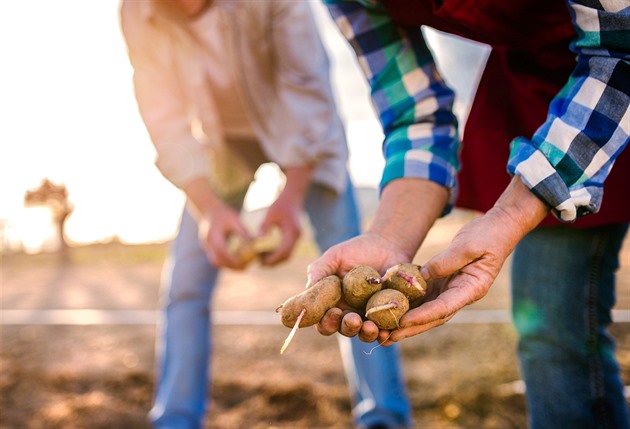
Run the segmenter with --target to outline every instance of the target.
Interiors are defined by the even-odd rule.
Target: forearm
[[[202,177],[199,177],[188,182],[181,187],[192,206],[194,213],[197,217],[204,216],[209,216],[218,208],[224,206],[224,204],[216,195],[212,189],[207,179]]]
[[[452,111],[454,93],[440,76],[431,53],[420,31],[412,31],[394,24],[380,2],[325,0],[330,12],[344,35],[354,49],[371,88],[372,99],[380,120],[385,136],[383,147],[385,163],[381,184],[382,189],[389,187],[389,183],[401,178],[427,179],[451,190],[449,194],[449,205],[444,207],[444,214],[454,203],[457,171],[459,167],[458,153],[459,141],[456,118]]]
[[[303,166],[298,166],[288,167],[283,170],[286,178],[286,182],[283,190],[281,196],[285,201],[299,207],[303,206],[307,194],[310,186],[314,170],[312,166],[305,165]]]
[[[515,176],[489,212],[490,216],[496,214],[503,218],[503,222],[509,222],[511,227],[506,229],[512,232],[511,237],[505,237],[506,240],[511,239],[511,248],[514,248],[519,241],[539,224],[546,217],[551,208],[533,193],[522,181],[519,176]]]
[[[398,179],[393,181],[383,190],[380,202],[373,220],[365,234],[376,234],[393,243],[408,256],[409,261],[411,261],[432,225],[441,214],[448,203],[449,193],[446,188],[434,182],[422,179]]]

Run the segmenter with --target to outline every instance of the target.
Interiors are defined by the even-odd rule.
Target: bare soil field
[[[92,319],[71,319],[72,311],[89,309],[109,315],[131,314],[152,315],[158,307],[160,269],[169,244],[128,246],[113,243],[72,248],[68,260],[62,261],[54,254],[27,255],[13,254],[2,256],[0,356],[0,429],[149,429],[146,417],[154,389],[154,343],[156,326],[153,319],[96,322]],[[208,429],[291,428],[351,428],[350,401],[335,337],[320,337],[312,328],[300,330],[283,356],[278,352],[289,330],[278,323],[248,324],[223,322],[214,326],[215,335],[211,407],[205,424]],[[526,429],[525,404],[515,352],[516,335],[509,321],[453,322],[401,343],[405,375],[411,398],[417,428],[433,429]],[[216,311],[251,311],[270,312],[286,298],[304,287],[306,266],[316,254],[306,241],[289,263],[271,270],[254,266],[243,272],[224,272],[213,305]],[[466,310],[494,310],[504,315],[510,304],[507,274],[503,273],[486,298]],[[630,384],[630,323],[615,323],[611,329],[618,342],[618,353],[626,386]],[[458,218],[440,223],[417,257],[419,263],[448,243]],[[630,311],[630,249],[625,245],[617,308],[626,314]],[[52,310],[69,310],[59,322],[45,317]]]

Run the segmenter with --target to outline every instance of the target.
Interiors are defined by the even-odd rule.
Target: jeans
[[[518,355],[526,387],[526,396],[531,429],[569,428],[574,429],[630,429],[629,415],[618,363],[615,358],[615,342],[606,328],[612,323],[611,310],[615,302],[615,272],[619,265],[619,251],[628,228],[627,224],[591,228],[541,227],[533,231],[520,242],[513,254],[512,282],[513,294],[513,316],[519,336]]]
[[[202,428],[209,396],[208,385],[212,347],[212,334],[209,326],[212,294],[217,282],[218,269],[210,264],[198,240],[196,223],[188,212],[184,211],[179,232],[164,271],[163,286],[165,311],[157,346],[158,364],[158,379],[156,395],[150,417],[156,428],[181,429]],[[394,428],[411,427],[411,411],[399,360],[398,347],[379,347],[369,355],[362,352],[374,347],[358,340],[338,336],[340,348],[354,406],[353,413],[356,425],[361,426],[379,422]],[[323,250],[359,234],[360,223],[352,185],[342,196],[318,185],[312,185],[307,196],[305,208],[311,222],[317,244]]]

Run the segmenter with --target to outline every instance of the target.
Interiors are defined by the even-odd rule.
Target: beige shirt
[[[169,180],[179,187],[198,177],[216,178],[226,186],[232,185],[235,178],[254,176],[250,168],[236,159],[231,142],[227,142],[227,133],[249,132],[238,120],[241,107],[251,127],[264,157],[282,167],[312,165],[315,169],[312,180],[339,192],[347,186],[346,168],[348,153],[344,129],[336,109],[329,76],[329,61],[323,46],[308,2],[274,0],[258,1],[216,0],[209,18],[214,25],[198,25],[192,29],[199,39],[215,42],[212,33],[220,31],[223,43],[209,46],[212,55],[201,55],[197,49],[191,49],[190,33],[159,20],[149,1],[122,0],[121,22],[134,72],[134,85],[141,114],[157,151],[157,166]],[[225,67],[233,72],[234,80],[213,94],[210,81],[221,79],[219,74],[208,75],[209,67]],[[226,174],[217,174],[217,168],[237,171]],[[229,97],[233,90],[239,97]],[[232,104],[224,106],[225,97]]]
[[[207,55],[201,59],[204,63],[204,70],[211,94],[214,99],[214,104],[221,106],[217,111],[224,135],[229,140],[237,140],[241,139],[256,140],[256,134],[246,113],[246,107],[236,80],[236,71],[232,67],[231,63],[225,61],[225,48],[230,41],[225,39],[226,33],[219,31],[220,25],[218,8],[211,7],[206,12],[191,23],[191,28],[194,34],[203,44],[204,50]]]

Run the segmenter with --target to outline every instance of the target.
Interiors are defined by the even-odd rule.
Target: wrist
[[[219,207],[225,204],[216,196],[207,179],[203,177],[199,177],[188,182],[181,187],[198,216],[207,217]]]
[[[532,230],[546,217],[550,210],[549,206],[535,195],[522,181],[519,176],[514,176],[508,186],[490,211],[499,212],[510,222],[514,225],[515,230],[519,231],[520,236],[518,240],[523,237]]]
[[[387,241],[396,243],[397,247],[412,259],[435,221],[440,215],[448,202],[448,190],[435,182],[423,179],[402,178],[390,182],[384,189],[373,221],[366,233],[371,234],[377,234]]]
[[[296,166],[292,167],[286,168],[284,172],[286,179],[285,185],[280,197],[293,205],[301,207],[303,206],[310,186],[314,169],[310,166]]]

